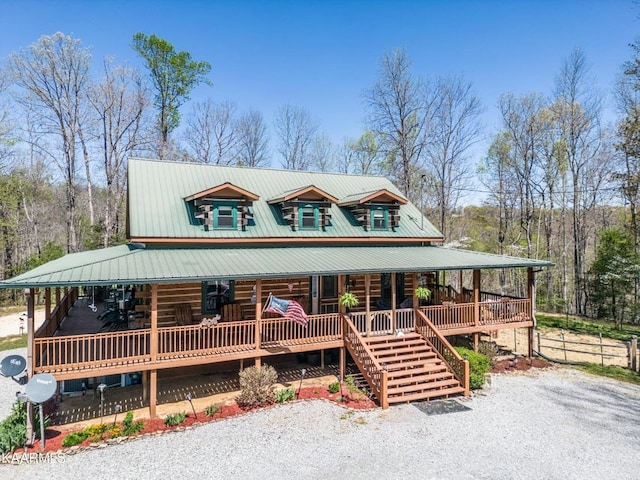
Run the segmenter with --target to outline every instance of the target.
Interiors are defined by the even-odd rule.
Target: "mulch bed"
[[[235,403],[228,405],[220,405],[215,415],[207,417],[204,412],[197,412],[197,419],[191,411],[184,422],[177,426],[166,426],[163,418],[149,419],[141,419],[144,423],[145,429],[136,436],[141,436],[147,434],[157,434],[192,426],[196,424],[201,424],[224,419],[275,406],[276,404],[260,407],[244,409]],[[326,387],[303,387],[297,393],[297,399],[301,401],[317,399],[333,402],[348,409],[361,410],[378,408],[378,405],[366,395],[350,394],[344,386],[343,397],[340,392],[331,394]],[[89,448],[92,444],[91,440],[86,440],[75,447],[66,448],[62,446],[62,442],[68,434],[82,430],[82,428],[69,429],[64,426],[48,427],[45,432],[46,439],[44,452],[71,451],[79,450],[83,448]],[[32,447],[17,450],[16,453],[40,453],[40,442],[37,441]]]
[[[496,362],[491,369],[491,373],[503,373],[517,371],[527,371],[533,368],[548,368],[552,366],[552,363],[546,361],[538,358],[534,358],[530,359],[519,355],[517,358],[512,357],[503,359]]]

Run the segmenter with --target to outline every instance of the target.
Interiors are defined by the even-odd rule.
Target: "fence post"
[[[603,334],[599,333],[600,344],[601,356],[601,366],[604,366],[604,357],[603,348],[602,335]]]
[[[541,338],[539,330],[537,333],[537,337],[538,343],[537,345],[538,349],[538,353],[541,354],[542,354],[541,349]]]
[[[638,359],[637,340],[637,336],[633,335],[631,340],[630,357],[630,366],[633,371],[638,371]]]
[[[567,361],[567,357],[566,344],[563,330],[561,330],[561,337],[563,346],[564,358],[565,362]]]

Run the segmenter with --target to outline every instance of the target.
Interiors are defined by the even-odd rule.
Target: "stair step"
[[[453,377],[414,385],[408,385],[391,388],[389,388],[389,396],[403,395],[421,391],[436,391],[441,389],[460,385],[457,379]]]
[[[443,389],[420,392],[412,394],[389,397],[387,402],[390,404],[401,403],[405,403],[436,398],[462,394],[464,393],[464,388],[459,386]]]
[[[410,376],[406,376],[388,379],[388,383],[387,384],[389,388],[403,385],[414,384],[418,384],[426,385],[430,382],[445,379],[453,378],[453,374],[445,369],[438,372],[430,372],[418,374]]]
[[[382,344],[387,343],[400,343],[409,340],[421,339],[422,337],[415,333],[411,332],[399,337],[392,335],[385,335],[368,337],[367,336],[365,340],[368,345]]]
[[[380,350],[387,350],[400,349],[408,347],[422,346],[427,348],[431,348],[425,344],[424,340],[418,339],[411,339],[401,342],[391,342],[368,344],[369,348],[372,352],[376,352]]]
[[[433,351],[419,352],[410,351],[406,352],[398,352],[394,354],[384,355],[375,355],[376,359],[379,363],[382,362],[389,364],[390,363],[396,363],[413,360],[421,359],[423,360],[436,359],[437,355]]]
[[[416,368],[422,368],[435,364],[434,359],[417,359],[413,360],[407,360],[400,362],[378,362],[381,363],[385,363],[387,371],[392,372],[392,371],[405,370],[405,369],[410,370]]]

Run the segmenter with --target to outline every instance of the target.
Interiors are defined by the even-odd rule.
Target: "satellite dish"
[[[30,379],[25,388],[25,392],[29,401],[35,404],[42,404],[51,398],[54,394],[57,388],[57,382],[51,374],[45,373],[35,375]]]
[[[2,360],[0,364],[0,372],[3,376],[8,377],[14,377],[22,373],[26,368],[26,359],[19,355],[9,355]]]

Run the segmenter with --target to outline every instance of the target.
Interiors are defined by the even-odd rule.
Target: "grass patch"
[[[632,335],[640,336],[640,325],[634,325],[624,324],[619,330],[614,323],[588,319],[580,317],[557,315],[553,315],[541,313],[536,313],[537,327],[548,328],[558,328],[568,330],[573,332],[598,336],[600,334],[606,338],[623,341],[628,341]]]
[[[575,367],[581,370],[594,375],[611,378],[620,381],[640,385],[640,373],[629,370],[619,366],[603,366],[599,364],[588,363]]]
[[[22,348],[27,346],[27,334],[23,335],[13,335],[4,337],[0,337],[0,351],[10,350],[13,349]]]

